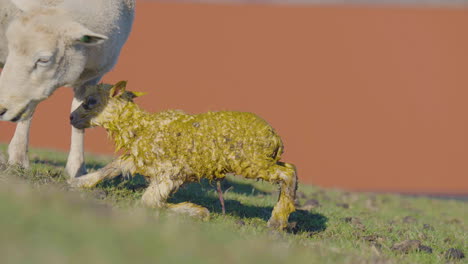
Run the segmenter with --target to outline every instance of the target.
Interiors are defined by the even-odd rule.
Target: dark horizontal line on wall
[[[440,7],[460,7],[464,8],[468,7],[468,0],[137,0],[143,2],[176,2],[199,3],[228,4],[268,4],[291,5],[363,5],[406,6],[417,6]]]
[[[424,194],[416,194],[400,193],[401,195],[406,196],[415,197],[430,198],[434,199],[451,200],[455,200],[468,202],[468,194],[430,194],[432,193]]]

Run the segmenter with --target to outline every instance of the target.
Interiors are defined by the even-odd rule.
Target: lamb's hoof
[[[68,183],[70,187],[77,188],[83,188],[84,186],[84,182],[82,181],[78,178],[71,178],[66,182]]]
[[[192,217],[198,218],[202,220],[209,220],[210,216],[210,213],[208,209],[204,207],[192,203],[184,202],[186,203],[182,203],[173,205],[172,204],[168,206],[168,209],[173,212],[179,214],[183,214],[188,215]]]
[[[68,180],[68,184],[72,187],[77,188],[91,188],[95,186],[98,182],[94,176],[95,175],[89,174],[87,175],[75,178],[72,178]]]
[[[277,219],[270,219],[268,222],[268,227],[271,229],[282,231],[283,230],[287,227],[288,223],[283,221],[281,221]]]

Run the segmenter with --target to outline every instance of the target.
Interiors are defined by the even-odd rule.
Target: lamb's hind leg
[[[222,188],[221,183],[221,181],[219,180],[216,181],[217,186],[217,190],[218,196],[222,209],[222,213],[223,215],[226,214],[225,203],[223,196]]]
[[[160,180],[152,180],[149,186],[143,195],[142,200],[143,204],[149,207],[154,208],[166,208],[172,212],[186,214],[195,217],[203,219],[209,218],[209,212],[207,208],[192,203],[186,202],[175,204],[167,203],[167,200],[171,194],[178,190],[179,187],[183,184],[183,180],[172,180],[168,179],[164,180],[158,179]]]
[[[294,201],[295,199],[297,187],[297,175],[296,170],[294,165],[286,163],[279,163],[275,166],[276,172],[270,180],[277,181],[280,183],[280,192],[278,201],[273,210],[271,217],[268,222],[269,227],[282,230],[287,227],[289,215],[295,211]]]

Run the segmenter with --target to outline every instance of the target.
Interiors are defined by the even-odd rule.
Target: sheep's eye
[[[50,57],[40,57],[36,62],[36,64],[40,65],[44,65],[42,66],[49,64],[50,60]]]

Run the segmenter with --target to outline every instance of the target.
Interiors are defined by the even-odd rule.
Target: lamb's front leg
[[[122,173],[122,159],[117,159],[107,165],[103,168],[95,172],[82,176],[74,178],[71,178],[68,182],[72,187],[76,187],[91,188],[95,186],[102,181],[107,178],[108,179],[116,177]]]
[[[8,148],[8,152],[9,156],[8,163],[12,165],[15,164],[19,165],[25,168],[29,168],[30,164],[28,154],[29,134],[31,122],[32,118],[28,118],[30,119],[18,122],[14,135],[10,143]]]
[[[149,186],[146,190],[142,197],[143,204],[149,207],[154,208],[166,208],[172,212],[186,214],[195,217],[203,219],[208,219],[210,214],[208,209],[206,208],[192,203],[186,202],[175,204],[166,203],[168,198],[170,194],[174,192],[184,183],[182,180],[178,180],[162,179],[161,178],[157,180],[152,180]]]

